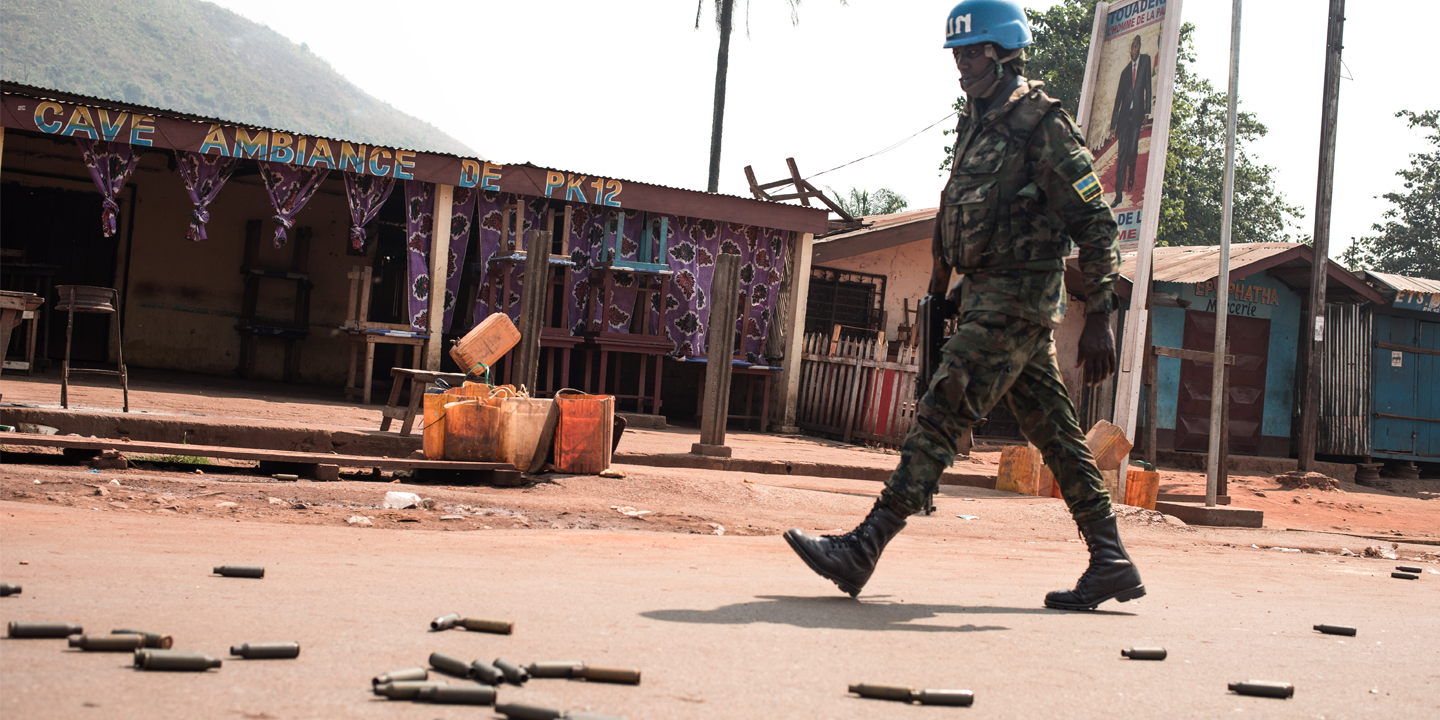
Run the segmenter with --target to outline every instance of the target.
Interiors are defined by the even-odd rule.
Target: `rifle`
[[[947,320],[955,314],[957,307],[945,296],[930,294],[920,300],[917,316],[917,323],[919,327],[919,356],[918,373],[915,386],[916,400],[922,399],[928,390],[934,374],[938,369],[943,347],[948,340],[945,331]]]

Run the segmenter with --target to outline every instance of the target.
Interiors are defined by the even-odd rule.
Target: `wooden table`
[[[382,411],[380,431],[385,432],[389,430],[392,420],[397,419],[402,421],[400,436],[405,437],[410,435],[424,395],[425,386],[433,383],[438,379],[443,379],[452,386],[457,387],[462,385],[466,378],[465,374],[422,370],[410,368],[391,367],[392,389],[386,406]],[[410,387],[409,406],[399,407],[399,399],[408,379]]]
[[[36,311],[44,302],[44,298],[34,293],[15,291],[0,291],[0,369],[3,369],[3,354],[8,348],[13,329],[21,322],[27,320],[31,323],[26,336],[26,357],[23,368],[29,376],[33,371],[37,321]]]
[[[350,354],[349,373],[345,393],[347,398],[359,395],[362,399],[362,404],[367,405],[371,403],[375,344],[391,344],[411,347],[411,368],[419,369],[422,347],[428,339],[428,335],[398,330],[364,329],[363,330],[349,330],[350,340]],[[357,385],[357,362],[359,358],[359,347],[365,347],[363,363],[363,385]],[[398,355],[402,350],[397,349],[397,363],[399,360]]]
[[[757,421],[760,433],[766,431],[769,423],[768,407],[773,379],[783,369],[779,367],[755,365],[738,360],[732,360],[732,375],[746,377],[745,396],[745,409],[743,415],[727,414],[727,420]],[[757,380],[761,383],[760,414],[753,414],[754,384]],[[697,387],[697,403],[696,418],[701,417],[703,406],[703,382]],[[707,363],[708,358],[679,358],[677,361],[702,364]]]

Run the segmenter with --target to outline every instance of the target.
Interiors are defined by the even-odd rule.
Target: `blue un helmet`
[[[1006,49],[1016,50],[1033,44],[1033,37],[1023,10],[1018,3],[1008,0],[963,0],[951,10],[947,20],[945,49],[986,42],[992,42]]]

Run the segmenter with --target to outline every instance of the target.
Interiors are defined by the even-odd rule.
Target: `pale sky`
[[[307,0],[214,0],[308,47],[366,92],[437,126],[494,161],[519,162],[697,190],[706,188],[717,36],[708,0],[699,30],[694,30],[696,4],[671,0],[529,0],[439,0],[319,2]],[[958,91],[957,71],[943,45],[943,23],[953,3],[903,0],[808,0],[799,7],[800,25],[792,26],[785,0],[750,0],[750,38],[741,25],[731,40],[720,191],[748,197],[743,168],[752,164],[761,183],[786,176],[785,158],[793,156],[806,177],[881,150],[944,118]],[[1342,81],[1331,239],[1333,257],[1378,219],[1389,204],[1373,197],[1401,187],[1395,172],[1409,165],[1409,154],[1427,149],[1422,137],[1393,113],[1440,108],[1440,93],[1414,82],[1430,64],[1424,32],[1440,23],[1440,1],[1392,0],[1381,5],[1351,0],[1345,30],[1346,80]],[[1300,233],[1313,233],[1327,0],[1293,0],[1282,3],[1249,1],[1244,8],[1240,89],[1241,107],[1256,112],[1271,134],[1251,148],[1260,161],[1277,167],[1278,186],[1290,202],[1306,209]],[[908,197],[912,208],[935,206],[942,183],[937,169],[951,119],[893,150],[812,180],[819,188],[889,188]],[[1184,0],[1183,19],[1196,24],[1197,71],[1223,90],[1228,78],[1231,1]],[[1049,7],[1049,0],[1031,0],[1029,7]]]

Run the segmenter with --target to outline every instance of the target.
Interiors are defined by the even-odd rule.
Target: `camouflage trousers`
[[[1052,329],[1001,313],[977,311],[964,314],[957,330],[944,347],[941,360],[928,391],[920,401],[913,426],[902,446],[902,457],[880,498],[901,513],[914,514],[923,511],[927,496],[937,489],[939,476],[953,463],[959,438],[1005,397],[1026,438],[1040,449],[1076,522],[1086,522],[1110,515],[1110,499],[1085,440],[1059,371]]]

